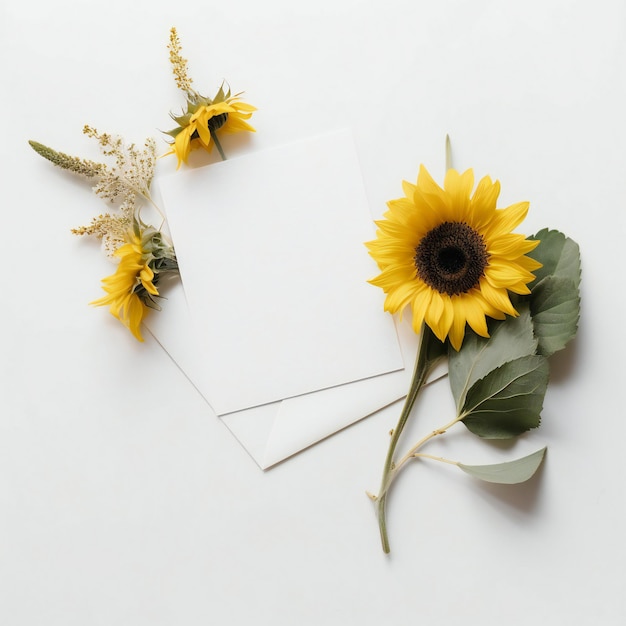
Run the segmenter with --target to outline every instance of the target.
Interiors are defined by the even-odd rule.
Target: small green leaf
[[[516,484],[524,482],[531,478],[535,473],[541,464],[545,454],[546,449],[545,447],[527,456],[513,461],[488,465],[467,465],[458,463],[458,467],[468,474],[474,477],[487,482],[503,484]]]
[[[481,437],[491,439],[505,439],[514,437],[532,428],[539,426],[543,400],[547,386],[549,372],[547,359],[539,355],[527,355],[508,362],[490,372],[478,381],[469,389],[460,415],[463,422],[471,432]]]
[[[472,332],[467,333],[460,351],[449,349],[449,376],[452,393],[456,403],[458,415],[463,405],[468,391],[474,383],[505,363],[520,357],[535,354],[537,347],[537,342],[533,333],[533,325],[527,303],[523,303],[517,306],[519,317],[515,318],[508,318],[503,321],[490,324],[490,338],[482,338]]]

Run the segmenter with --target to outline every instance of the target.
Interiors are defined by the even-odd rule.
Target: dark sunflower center
[[[208,127],[210,131],[216,131],[220,129],[226,122],[228,117],[228,113],[223,113],[208,119]]]
[[[228,118],[228,113],[223,113],[212,117],[209,119],[207,125],[210,132],[213,133],[220,129],[226,122]],[[198,132],[194,131],[191,136],[191,140],[199,137]]]
[[[477,285],[487,265],[488,257],[483,236],[464,222],[444,222],[427,233],[420,242],[415,251],[414,261],[418,277],[436,291],[450,295],[457,295],[468,291]]]

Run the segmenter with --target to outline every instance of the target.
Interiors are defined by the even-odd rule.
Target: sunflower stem
[[[396,427],[392,433],[387,455],[384,464],[380,490],[376,498],[376,505],[378,521],[383,551],[389,553],[390,549],[386,524],[386,501],[389,488],[401,466],[396,467],[393,459],[399,440],[410,415],[416,400],[430,373],[435,366],[446,354],[445,344],[437,339],[429,327],[423,324],[420,335],[420,342],[411,384]]]
[[[211,138],[212,138],[219,152],[222,159],[222,160],[226,160],[226,157],[220,142],[217,136],[217,134],[213,129],[209,129],[210,131]]]

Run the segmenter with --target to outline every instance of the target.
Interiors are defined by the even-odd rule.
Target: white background
[[[416,623],[435,625],[622,624],[625,617],[624,412],[619,403],[624,382],[624,248],[626,196],[626,37],[626,8],[622,1],[407,1],[367,2],[354,0],[201,2],[123,1],[4,2],[0,6],[2,219],[0,369],[0,623],[10,625],[284,625]],[[353,129],[372,213],[380,216],[387,200],[401,195],[401,179],[414,180],[421,161],[441,180],[444,134],[452,136],[455,166],[501,179],[501,207],[526,198],[532,202],[525,233],[548,226],[562,230],[581,244],[584,268],[582,322],[576,343],[555,359],[541,428],[510,449],[474,441],[460,426],[437,450],[471,464],[549,444],[548,460],[536,478],[516,488],[485,487],[450,467],[423,463],[409,467],[394,488],[388,505],[392,556],[382,555],[372,506],[363,491],[376,490],[387,441],[400,407],[390,407],[263,474],[154,341],[139,344],[105,309],[92,309],[85,303],[100,296],[99,280],[113,270],[96,245],[68,234],[104,208],[87,186],[42,161],[26,144],[30,137],[69,153],[96,157],[96,146],[81,134],[83,123],[139,141],[171,126],[167,113],[184,103],[171,75],[166,47],[170,25],[177,25],[197,88],[211,96],[224,77],[256,107],[256,136],[224,142],[233,157],[348,125]],[[422,415],[413,435],[427,431],[430,417]]]

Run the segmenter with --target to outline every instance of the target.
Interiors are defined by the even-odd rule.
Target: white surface
[[[626,611],[623,590],[626,577],[623,444],[626,434],[621,398],[624,370],[622,239],[626,231],[625,8],[622,2],[387,2],[385,7],[358,1],[186,3],[178,9],[161,1],[99,4],[66,0],[52,4],[4,2],[0,7],[0,49],[4,76],[2,166],[4,188],[0,427],[0,624],[159,626],[185,624],[369,624],[415,622],[434,625],[623,624]],[[458,429],[430,451],[475,464],[548,445],[548,458],[539,476],[519,488],[485,487],[452,468],[423,463],[406,469],[388,502],[392,557],[381,554],[373,512],[364,490],[376,490],[390,429],[400,409],[392,406],[266,472],[261,472],[159,346],[151,340],[140,346],[106,310],[85,305],[100,294],[99,279],[112,271],[96,246],[72,237],[67,230],[104,210],[89,189],[41,161],[25,143],[31,137],[68,152],[96,156],[97,148],[79,133],[84,123],[137,140],[171,126],[166,112],[183,105],[169,71],[166,47],[169,26],[177,25],[198,89],[211,93],[224,77],[258,107],[255,137],[224,141],[228,154],[244,154],[349,125],[353,128],[370,207],[380,214],[386,201],[401,194],[400,180],[414,178],[421,161],[441,180],[443,136],[451,133],[455,164],[501,179],[501,207],[524,198],[532,202],[524,230],[531,233],[546,225],[563,230],[581,244],[584,267],[582,322],[576,345],[555,359],[541,427],[510,449],[494,448]],[[449,413],[433,389],[405,443],[445,420]]]

